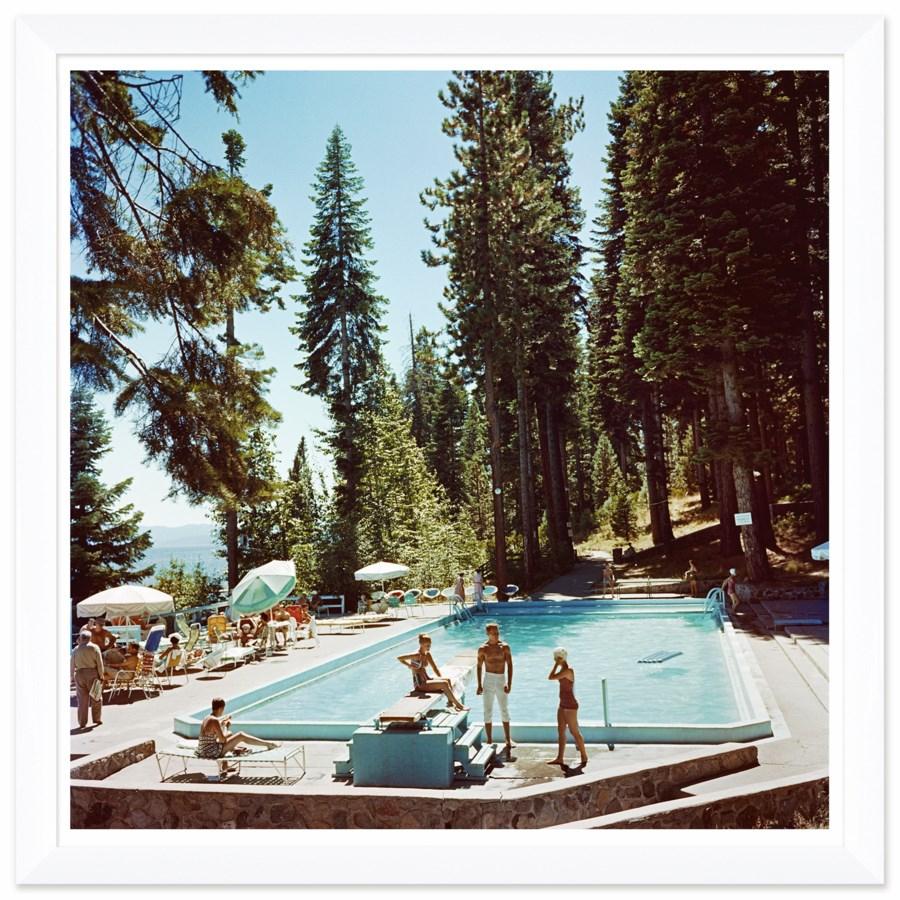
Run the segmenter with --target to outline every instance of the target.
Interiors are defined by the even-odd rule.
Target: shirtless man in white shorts
[[[512,686],[513,666],[511,652],[509,645],[500,641],[499,624],[489,622],[486,626],[487,641],[479,648],[477,656],[477,694],[483,695],[485,729],[487,742],[492,744],[492,719],[494,699],[498,702],[505,736],[507,757],[513,746],[511,741],[508,705],[508,695]]]

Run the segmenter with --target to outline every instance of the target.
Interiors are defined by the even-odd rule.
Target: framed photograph
[[[18,884],[883,884],[884,876],[883,346],[884,308],[884,19],[876,16],[246,16],[21,17],[16,24],[16,610],[20,622],[39,621],[48,649],[37,666],[31,639],[16,641],[16,866]],[[328,678],[362,659],[374,663],[346,684]],[[605,618],[589,639],[565,617]],[[185,552],[203,518],[203,559]],[[865,615],[857,574],[866,559]]]

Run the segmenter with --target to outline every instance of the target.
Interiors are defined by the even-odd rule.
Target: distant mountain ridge
[[[199,562],[204,568],[206,573],[215,577],[223,575],[226,568],[225,559],[217,554],[221,546],[217,538],[217,528],[207,523],[178,526],[148,526],[154,545],[145,553],[142,561],[144,565],[155,565],[154,575],[144,581],[149,584],[174,560],[181,560],[190,570]]]
[[[153,546],[158,549],[181,547],[199,547],[208,546],[213,548],[218,547],[217,528],[207,523],[202,524],[191,524],[180,526],[147,526],[153,540]]]

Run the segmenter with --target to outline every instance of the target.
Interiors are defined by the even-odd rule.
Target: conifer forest
[[[382,285],[367,188],[379,174],[363,170],[339,119],[296,191],[312,212],[308,233],[288,233],[273,199],[272,185],[249,178],[246,158],[256,150],[241,131],[242,90],[266,84],[265,72],[78,71],[71,79],[71,219],[73,252],[83,263],[71,281],[72,601],[126,580],[150,578],[140,559],[150,540],[124,483],[106,484],[98,461],[111,450],[108,423],[94,398],[112,397],[112,415],[129,421],[148,463],[166,472],[174,496],[212,511],[231,588],[248,568],[273,559],[293,559],[302,590],[357,595],[353,571],[378,559],[402,562],[412,571],[394,586],[443,587],[459,572],[482,567],[489,583],[532,589],[570,568],[587,549],[635,546],[641,557],[680,572],[679,542],[696,526],[706,528],[705,565],[712,574],[736,564],[747,581],[761,582],[800,573],[810,546],[828,539],[828,75],[817,71],[632,71],[621,74],[594,167],[600,203],[587,209],[573,177],[571,142],[587,124],[583,99],[558,97],[552,72],[474,70],[449,73],[440,95],[442,136],[454,160],[420,185],[421,237],[404,250],[443,275],[441,327],[427,327],[410,315],[403,357],[384,351],[388,291]],[[266,346],[242,335],[246,320],[288,310],[295,390],[322,403],[329,425],[305,432],[289,460],[277,456],[273,437],[295,412],[272,404]],[[218,112],[216,139],[201,146],[187,136],[180,96],[185,77],[202,79],[205,105]],[[313,446],[329,461],[325,470],[313,461]],[[751,513],[750,525],[735,525],[735,513]],[[164,335],[151,348],[142,334]]]

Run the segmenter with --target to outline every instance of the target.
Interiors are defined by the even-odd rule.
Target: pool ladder
[[[714,613],[719,621],[720,628],[724,627],[725,615],[725,595],[721,586],[710,589],[706,597],[704,609],[705,613]]]
[[[465,605],[465,600],[455,593],[451,599],[451,607],[452,613],[456,615],[457,621],[471,621],[474,617],[471,611]]]

